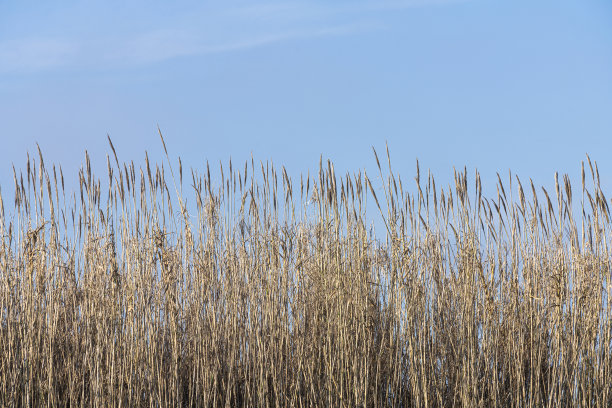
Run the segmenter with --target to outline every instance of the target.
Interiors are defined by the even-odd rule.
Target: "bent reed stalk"
[[[587,189],[583,164],[581,214],[574,216],[572,188],[566,175],[552,194],[531,184],[531,201],[518,178],[498,182],[497,196],[485,198],[478,173],[469,192],[467,171],[455,173],[455,185],[438,189],[432,175],[422,179],[418,167],[413,194],[388,167],[373,178],[363,172],[337,177],[332,163],[321,164],[317,177],[303,176],[299,184],[270,163],[220,166],[220,183],[215,185],[208,166],[204,175],[191,171],[189,183],[196,204],[190,214],[184,194],[182,162],[174,174],[162,165],[119,163],[113,146],[108,160],[108,189],[93,175],[88,155],[79,176],[80,192],[65,192],[62,168],[46,169],[42,155],[28,160],[26,176],[16,172],[14,210],[5,214],[6,199],[0,203],[0,406],[22,406],[191,406],[466,407],[610,407],[612,403],[611,315],[610,210],[601,188],[596,164],[588,161],[593,188]],[[382,220],[382,241],[367,226],[366,208]]]

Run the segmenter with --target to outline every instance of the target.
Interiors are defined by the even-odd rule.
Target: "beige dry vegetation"
[[[251,161],[238,169],[231,164],[219,170],[220,185],[214,185],[208,167],[204,173],[183,174],[182,165],[142,165],[119,163],[113,149],[108,160],[108,177],[101,180],[92,175],[88,157],[76,195],[65,191],[61,169],[45,167],[42,154],[28,161],[25,177],[16,171],[14,210],[5,212],[10,202],[0,203],[0,406],[149,406],[326,406],[331,407],[410,406],[519,407],[612,406],[611,312],[610,215],[595,163],[588,161],[589,191],[583,166],[580,215],[575,215],[569,178],[557,182],[556,191],[525,190],[517,178],[499,182],[496,196],[484,197],[478,173],[469,189],[467,172],[456,172],[454,187],[437,188],[431,175],[405,185],[386,163],[375,177],[360,173],[338,177],[331,163],[323,164],[318,175],[291,181],[284,169]],[[375,239],[367,222],[382,215],[384,231]],[[197,202],[191,215],[187,210],[181,185],[190,189]]]

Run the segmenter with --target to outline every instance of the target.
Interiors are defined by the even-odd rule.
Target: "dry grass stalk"
[[[299,198],[285,169],[262,163],[260,180],[253,160],[240,171],[229,163],[217,188],[208,168],[204,176],[191,171],[195,208],[188,209],[183,192],[183,168],[179,160],[179,182],[168,188],[164,165],[137,169],[133,163],[120,164],[111,142],[114,165],[108,157],[108,186],[104,194],[87,158],[80,176],[80,196],[64,194],[63,172],[49,176],[39,149],[38,163],[28,157],[26,180],[14,170],[15,191],[14,210],[6,212],[0,196],[0,406],[448,406],[515,407],[612,406],[612,342],[609,208],[600,186],[597,166],[588,159],[594,190],[588,191],[582,166],[582,211],[578,219],[573,217],[571,184],[565,175],[562,189],[556,175],[557,209],[545,189],[540,201],[531,182],[532,200],[528,200],[518,177],[505,188],[498,174],[498,196],[486,198],[477,172],[471,202],[467,171],[455,173],[455,188],[438,189],[431,174],[424,183],[417,163],[416,194],[409,193],[392,171],[389,150],[387,178],[376,154],[384,194],[376,194],[375,182],[362,172],[337,179],[332,162],[320,167],[319,177],[300,178]],[[371,194],[385,227],[382,243],[368,228],[367,197]],[[179,212],[172,210],[178,198]]]

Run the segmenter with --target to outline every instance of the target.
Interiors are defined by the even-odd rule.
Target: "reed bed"
[[[374,176],[361,172],[337,177],[332,162],[321,163],[319,173],[292,180],[283,168],[251,160],[243,166],[221,165],[214,180],[207,164],[204,173],[182,171],[182,162],[151,164],[120,163],[111,142],[107,177],[96,178],[87,156],[76,192],[65,191],[61,167],[46,167],[41,153],[28,160],[26,171],[15,171],[15,202],[0,198],[0,405],[8,407],[44,406],[205,407],[263,406],[280,407],[521,407],[612,406],[612,357],[610,213],[595,164],[588,160],[577,204],[568,177],[556,178],[556,190],[549,192],[510,176],[504,183],[499,175],[496,195],[483,195],[479,173],[455,172],[454,185],[440,188],[429,174],[404,185],[388,159]]]

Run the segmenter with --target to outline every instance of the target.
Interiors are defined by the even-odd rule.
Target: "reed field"
[[[26,167],[15,169],[15,196],[7,195],[13,186],[0,186],[0,406],[9,407],[268,407],[612,407],[612,335],[611,228],[609,204],[601,188],[597,165],[585,157],[581,186],[571,186],[568,176],[557,176],[553,192],[511,175],[498,176],[497,191],[482,191],[479,173],[455,172],[453,185],[438,186],[431,174],[395,175],[389,155],[373,155],[379,172],[336,175],[332,162],[321,162],[319,172],[291,179],[284,168],[253,160],[188,170],[165,152],[166,161],[139,166],[120,162],[111,143],[107,157],[108,173],[98,178],[86,156],[77,191],[66,191],[61,167],[44,163],[41,151],[29,158]]]

